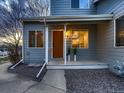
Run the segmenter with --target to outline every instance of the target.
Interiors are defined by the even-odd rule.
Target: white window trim
[[[83,9],[90,9],[90,0],[88,0],[88,7],[87,8],[80,8],[80,4],[79,4],[79,8],[72,8],[72,5],[71,2],[72,0],[70,0],[70,7],[71,9],[79,9],[79,10],[83,10]],[[80,2],[79,3],[80,3]]]
[[[116,27],[117,29],[116,24],[116,20],[123,16],[124,16],[123,14],[121,17],[120,15],[117,19],[116,17],[113,21],[114,23],[114,48],[121,48],[119,49],[124,48],[124,46],[116,46]]]
[[[28,43],[27,44],[28,48],[33,49],[44,49],[45,47],[44,43],[45,45],[44,39],[45,41],[44,36],[44,31],[40,30],[29,30],[28,33],[27,39]],[[36,44],[35,42],[35,47],[29,47],[29,32],[32,32],[30,31],[35,31],[35,37],[36,35],[35,40]],[[36,32],[39,31],[43,33],[43,47],[36,47],[37,43],[37,38],[36,40],[37,37]]]

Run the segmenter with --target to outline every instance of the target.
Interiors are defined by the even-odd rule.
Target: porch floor
[[[63,60],[53,60],[49,62],[48,61],[47,68],[48,69],[103,69],[108,68],[108,64],[104,62],[96,61],[90,60],[92,61],[79,61],[75,62],[73,61],[69,62],[67,61],[65,65]]]
[[[66,65],[107,65],[107,63],[98,61],[96,60],[90,60],[92,61],[88,60],[90,61],[75,61],[77,62],[71,61],[70,62],[68,61],[67,60]],[[48,61],[48,65],[65,65],[63,60],[54,60],[49,62]]]

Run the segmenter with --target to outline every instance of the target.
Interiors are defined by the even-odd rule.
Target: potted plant
[[[75,47],[73,50],[74,59],[75,63],[77,59],[76,54],[77,56],[77,49]]]
[[[71,48],[68,48],[67,53],[68,60],[70,63],[70,58],[71,52]]]

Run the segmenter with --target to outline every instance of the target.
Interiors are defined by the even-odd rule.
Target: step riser
[[[108,68],[107,64],[106,66],[47,66],[47,69],[107,69]]]

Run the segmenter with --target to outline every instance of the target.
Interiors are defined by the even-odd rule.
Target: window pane
[[[116,21],[116,46],[124,46],[124,18],[122,17],[120,18]]]
[[[37,47],[43,47],[43,32],[39,31],[37,31]]]
[[[72,31],[72,47],[75,48],[79,48],[79,31]]]
[[[79,8],[79,0],[71,0],[71,8]]]
[[[80,48],[88,48],[88,31],[80,31],[80,35],[79,44]]]
[[[71,47],[72,41],[71,43],[72,37],[71,39],[72,35],[71,37],[71,31],[70,30],[66,32],[66,41],[67,45],[66,43],[67,48],[71,48]]]
[[[72,47],[75,48],[88,48],[88,31],[73,31],[72,34]]]
[[[79,4],[80,8],[84,9],[88,8],[88,0],[78,0],[80,1]]]
[[[29,34],[29,47],[35,47],[35,31],[30,31]]]

